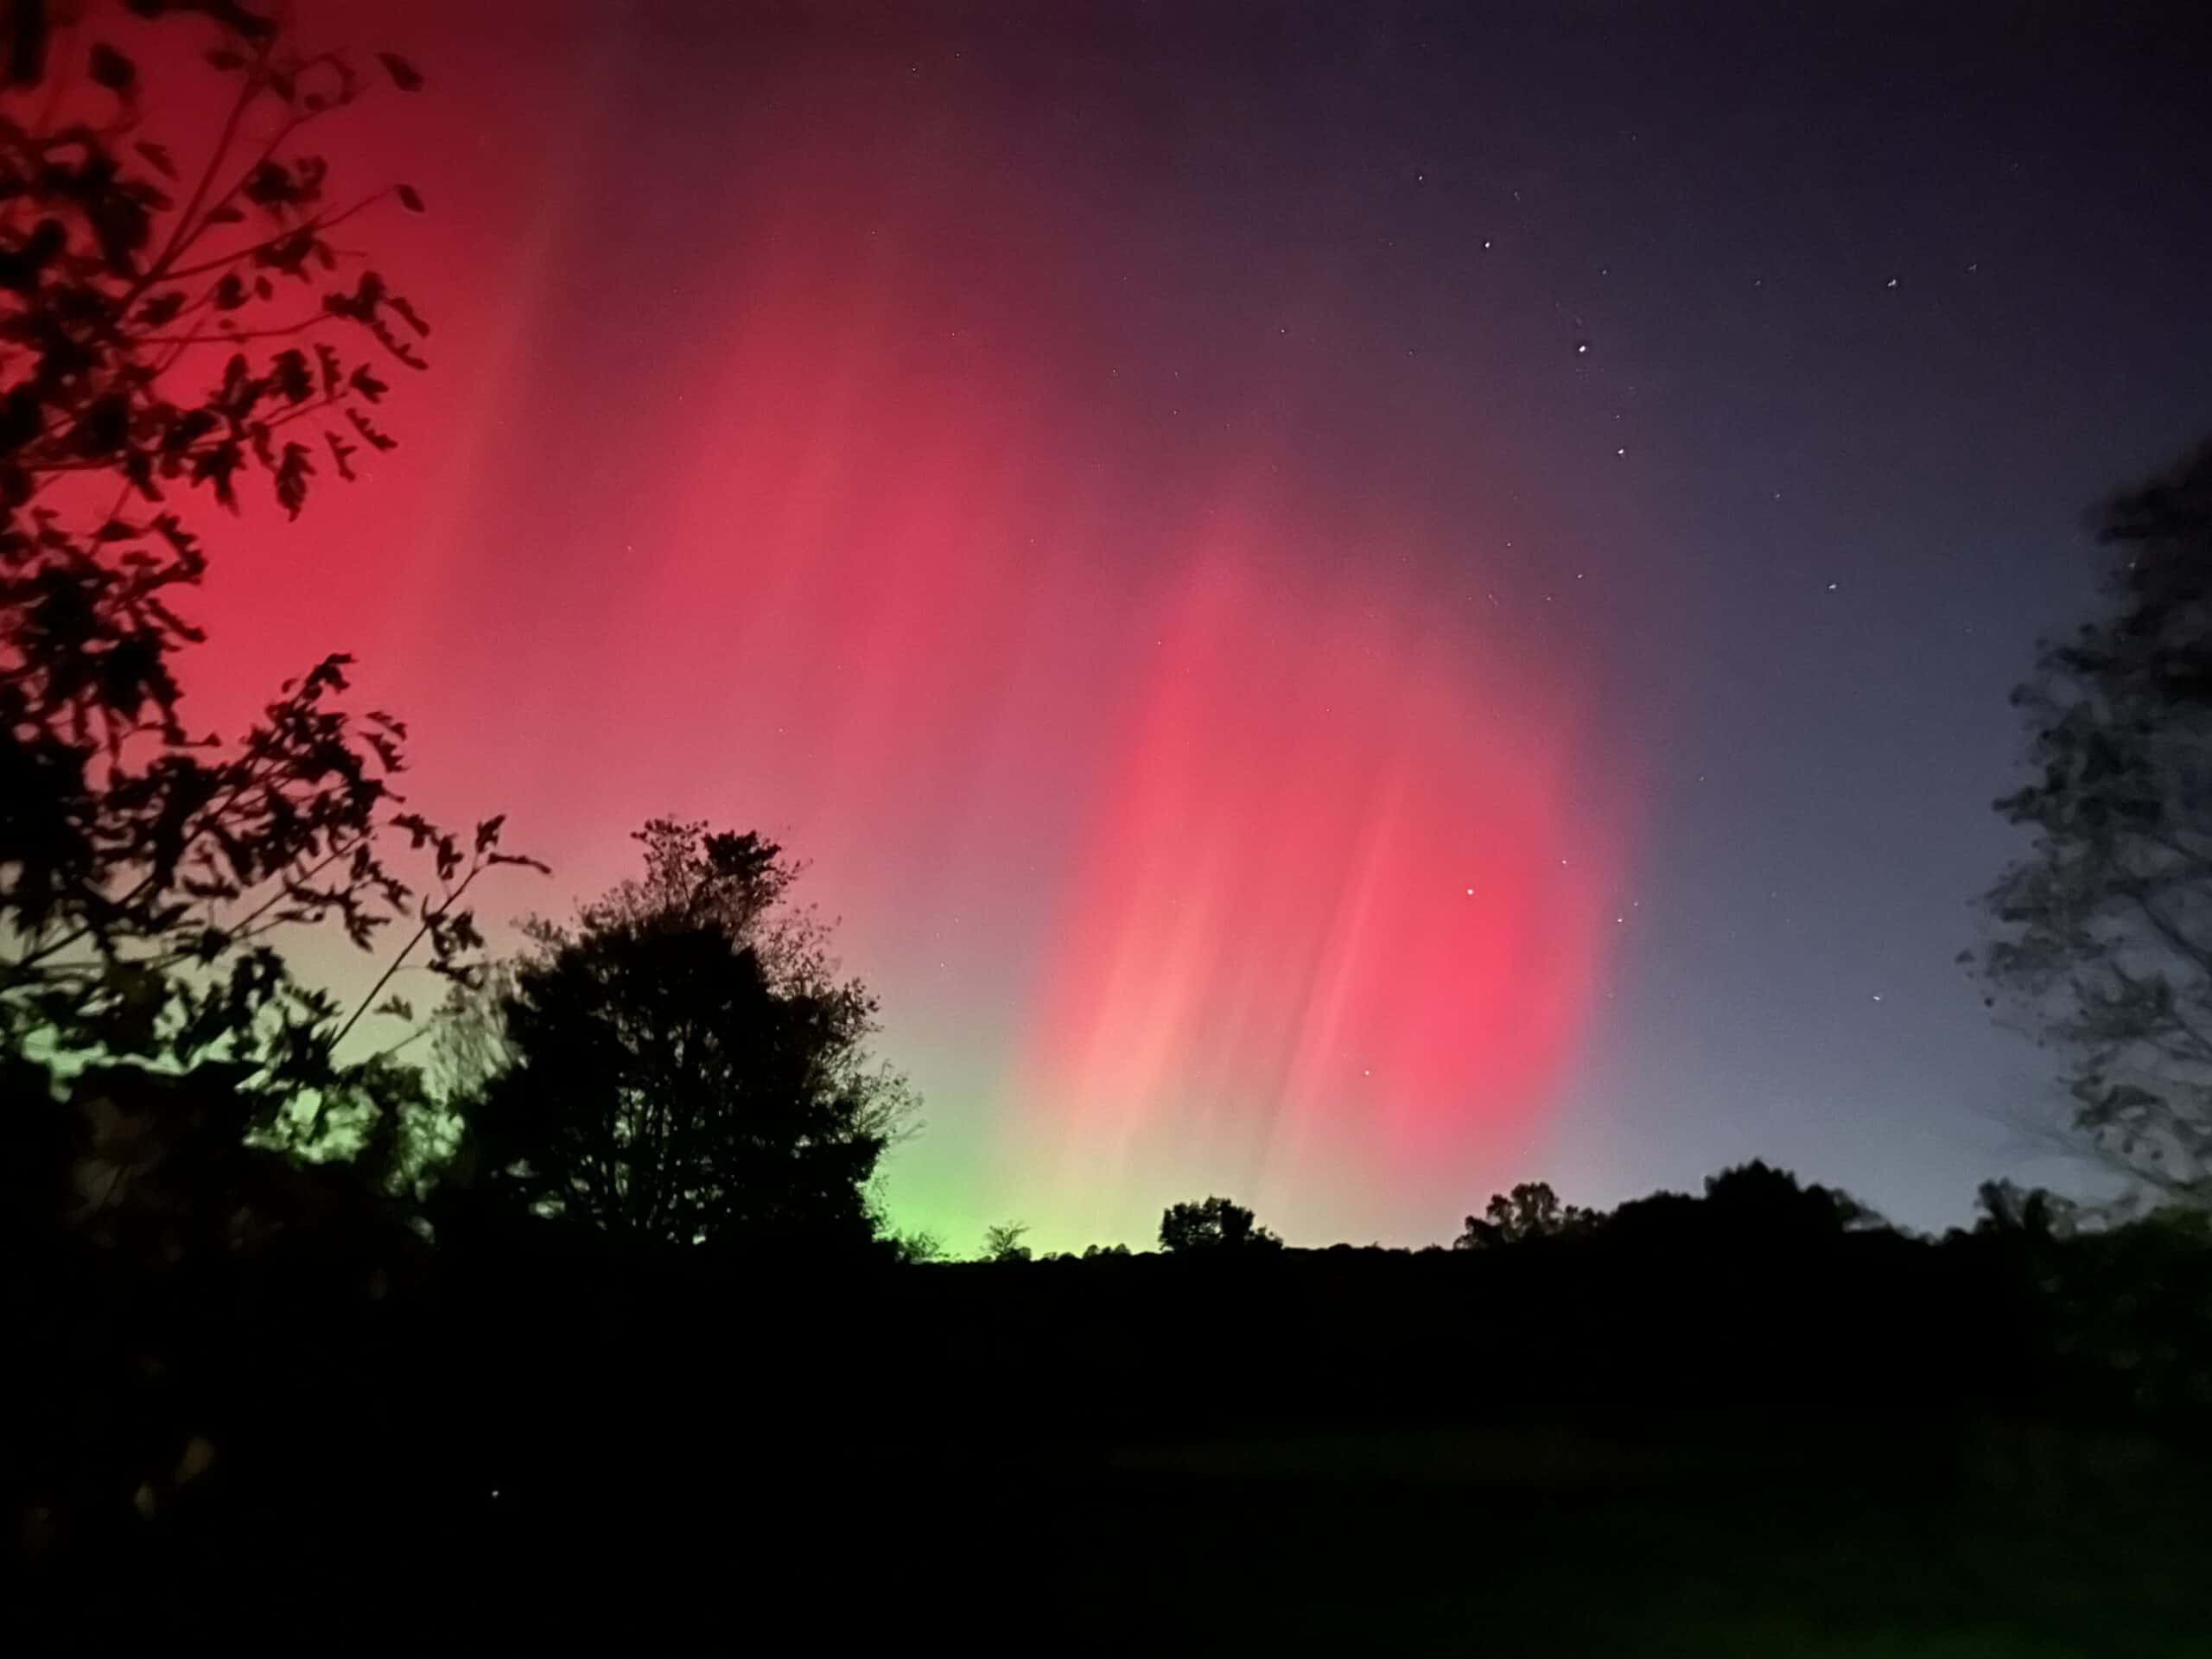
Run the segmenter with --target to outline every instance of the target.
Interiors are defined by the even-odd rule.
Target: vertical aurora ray
[[[1463,1198],[1470,1176],[1526,1147],[1554,1096],[1589,1006],[1613,860],[1600,816],[1579,808],[1573,725],[1533,667],[1492,643],[1486,654],[1357,567],[1316,578],[1222,550],[1197,557],[1170,602],[1152,665],[1097,762],[1104,778],[1070,887],[1015,1096],[1051,1107],[1012,1119],[1021,1163],[1052,1185],[1046,1214],[1077,1230],[1128,1221],[1122,1201],[1128,1185],[1231,1189],[1301,1220],[1357,1210],[1346,1195],[1385,1192],[1408,1207]],[[1246,524],[1243,535],[1265,545],[1267,525]]]

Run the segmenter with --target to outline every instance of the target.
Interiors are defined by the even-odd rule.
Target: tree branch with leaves
[[[124,1060],[176,1071],[215,1063],[268,1114],[282,1101],[355,1087],[336,1051],[370,1009],[405,1014],[405,1002],[380,1000],[395,971],[419,950],[433,972],[463,974],[482,944],[464,899],[486,869],[533,861],[501,849],[499,817],[456,836],[408,810],[397,787],[408,732],[393,715],[346,709],[349,658],[334,653],[283,687],[251,728],[233,741],[187,725],[182,666],[204,636],[181,607],[209,557],[187,517],[195,497],[235,512],[242,480],[257,474],[287,516],[297,518],[319,474],[316,454],[287,433],[320,416],[329,464],[341,480],[362,442],[392,447],[364,410],[385,396],[378,359],[418,370],[427,322],[382,275],[329,241],[330,231],[383,200],[423,207],[405,186],[336,201],[327,162],[302,145],[373,86],[342,53],[296,51],[276,23],[241,4],[130,2],[156,45],[197,34],[206,69],[231,87],[219,132],[188,183],[149,123],[138,61],[94,30],[138,26],[103,7],[63,29],[40,6],[14,8],[10,86],[0,98],[0,1036],[13,1060],[63,1080],[86,1065]],[[411,936],[353,1012],[295,977],[274,943],[285,930],[334,925],[358,948],[375,949],[395,922]],[[404,60],[381,54],[382,79],[407,93],[423,83]],[[391,853],[396,837],[428,870],[404,878]],[[312,327],[325,338],[270,348]]]
[[[2032,832],[2032,843],[1985,895],[1993,934],[1981,951],[1963,956],[1986,985],[1989,1000],[2064,1056],[2076,1141],[2133,1181],[2171,1201],[2212,1205],[2212,447],[2204,448],[2163,477],[2115,499],[2102,513],[2098,539],[2114,552],[2101,613],[2068,637],[2042,645],[2032,677],[2012,694],[2026,726],[2028,783],[1995,804],[2005,819]]]

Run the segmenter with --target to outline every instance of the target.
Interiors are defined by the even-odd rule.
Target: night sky
[[[402,449],[288,532],[257,519],[213,574],[199,714],[229,713],[328,648],[357,652],[366,693],[415,725],[416,801],[460,818],[506,810],[510,840],[556,867],[498,890],[492,911],[563,910],[628,870],[628,830],[660,813],[769,830],[812,865],[805,884],[884,1005],[883,1050],[925,1093],[927,1130],[892,1160],[891,1211],[964,1249],[988,1220],[1026,1218],[1040,1248],[1149,1238],[1166,1201],[1228,1192],[1294,1243],[1444,1241],[1494,1188],[1533,1177],[1603,1204],[1760,1154],[1922,1227],[1963,1220],[1980,1178],[2051,1175],[2010,1121],[2048,1096],[2033,1047],[1992,1025],[1953,957],[1978,937],[1972,902],[2012,845],[1988,805],[2012,776],[2012,683],[2092,593],[2084,510],[2212,429],[2212,53],[2167,12],[2100,7],[1194,4],[899,8],[326,1],[301,7],[310,34],[410,54],[430,89],[372,101],[334,152],[348,173],[414,182],[431,212],[376,224],[378,256],[436,323],[433,369],[393,402]]]

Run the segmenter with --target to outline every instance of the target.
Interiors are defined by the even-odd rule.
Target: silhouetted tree
[[[820,929],[782,902],[797,871],[776,845],[752,834],[709,833],[704,824],[655,820],[642,831],[646,873],[582,908],[572,927],[536,921],[500,1009],[503,1043],[512,1058],[467,1107],[470,1135],[461,1160],[480,1189],[512,1206],[636,1242],[835,1244],[868,1240],[877,1228],[867,1191],[880,1156],[912,1116],[904,1080],[869,1063],[875,1003],[859,982],[837,978]]]
[[[1977,1234],[2050,1238],[2070,1236],[2081,1222],[2080,1208],[2074,1201],[2042,1188],[2023,1188],[2009,1179],[1993,1179],[1981,1183],[1977,1189],[1977,1217],[1974,1229]]]
[[[1794,1174],[1755,1160],[1707,1177],[1705,1183],[1706,1207],[1730,1224],[1776,1235],[1831,1233],[1878,1222],[1876,1214],[1847,1192],[1816,1184],[1804,1184]]]
[[[2203,448],[2164,477],[2114,500],[2104,512],[2098,539],[2116,550],[2103,613],[2065,639],[2044,643],[2032,677],[2012,694],[2026,721],[2031,782],[1996,804],[2007,820],[2035,832],[2032,849],[2006,870],[1985,898],[1996,930],[1978,965],[1993,994],[2067,1057],[2075,1131],[2121,1172],[2177,1200],[2212,1205],[2212,447]]]
[[[1201,1202],[1183,1202],[1171,1205],[1163,1214],[1158,1238],[1163,1250],[1182,1254],[1228,1249],[1281,1249],[1281,1239],[1256,1224],[1253,1211],[1224,1198],[1211,1196]]]
[[[1033,1252],[1021,1240],[1027,1230],[1027,1224],[1010,1223],[992,1225],[987,1228],[981,1258],[992,1262],[1027,1262],[1032,1259]]]
[[[903,1264],[919,1265],[940,1262],[945,1259],[945,1249],[937,1236],[922,1229],[903,1233],[890,1231],[879,1226],[878,1230],[883,1233],[893,1258]]]
[[[344,55],[293,51],[273,23],[233,4],[188,21],[213,41],[207,62],[234,86],[224,128],[189,181],[142,124],[138,67],[114,47],[95,41],[85,63],[46,61],[53,37],[28,60],[47,72],[0,105],[0,1038],[16,1071],[60,1079],[96,1058],[175,1069],[218,1061],[265,1132],[285,1103],[308,1101],[313,1132],[340,1100],[358,1107],[399,1073],[334,1063],[335,1047],[359,1018],[297,981],[270,943],[279,930],[331,920],[362,947],[399,920],[438,969],[452,970],[480,942],[461,899],[481,869],[505,861],[496,817],[458,838],[398,808],[404,727],[387,715],[345,712],[346,657],[331,656],[291,683],[235,743],[188,728],[181,710],[180,658],[201,635],[177,607],[208,557],[171,502],[200,490],[234,510],[238,480],[259,473],[289,515],[298,516],[318,467],[294,434],[334,418],[379,448],[391,444],[362,411],[386,390],[353,341],[414,369],[421,318],[376,274],[335,279],[361,257],[329,237],[389,191],[333,203],[323,158],[300,151],[301,137],[367,90]],[[427,895],[398,877],[382,850],[395,830],[432,863]],[[357,446],[327,429],[324,442],[340,476]],[[411,88],[415,72],[395,58],[390,77]]]
[[[1492,1195],[1483,1217],[1466,1217],[1464,1232],[1452,1243],[1456,1249],[1482,1249],[1580,1230],[1590,1223],[1592,1212],[1575,1205],[1563,1205],[1547,1182],[1519,1183],[1509,1193]]]
[[[0,1105],[4,1310],[40,1435],[39,1469],[6,1468],[54,1540],[116,1511],[156,1510],[213,1454],[184,1414],[209,1410],[207,1377],[240,1363],[224,1350],[255,1338],[245,1285],[280,1247],[288,1263],[364,1247],[381,1274],[413,1244],[376,1200],[407,1180],[405,1145],[427,1103],[416,1074],[388,1056],[344,1059],[340,1045],[369,1011],[408,1012],[384,993],[401,961],[423,951],[435,971],[461,975],[480,942],[463,900],[479,873],[507,861],[496,817],[456,836],[402,809],[403,724],[343,708],[347,658],[330,655],[289,683],[235,741],[187,723],[185,661],[203,637],[185,610],[210,561],[194,503],[235,511],[250,479],[296,518],[320,477],[352,478],[354,454],[395,447],[366,411],[385,397],[384,365],[419,370],[424,321],[358,251],[365,209],[391,196],[419,211],[411,188],[336,199],[329,167],[302,144],[371,86],[342,53],[299,51],[274,23],[242,3],[129,4],[169,42],[188,30],[226,92],[218,130],[168,142],[145,127],[145,75],[108,30],[141,27],[117,8],[29,3],[0,19],[10,74],[0,92]],[[382,980],[351,1012],[294,975],[277,942],[326,923],[363,948],[402,935]],[[369,1180],[318,1176],[250,1143],[367,1154]],[[387,55],[382,78],[413,91],[416,71]],[[420,856],[427,874],[403,880],[396,840]]]

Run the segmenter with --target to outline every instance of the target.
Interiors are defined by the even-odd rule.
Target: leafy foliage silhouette
[[[1996,804],[2005,818],[2035,832],[2032,850],[2008,868],[1985,898],[1994,933],[1976,963],[1992,996],[2066,1056],[2075,1131],[2089,1147],[2133,1180],[2174,1201],[2212,1206],[2212,445],[2204,446],[2161,478],[2117,498],[2103,511],[2098,539],[2115,550],[2104,613],[2066,639],[2043,644],[2031,677],[2012,694],[2025,719],[2030,782]]]
[[[1990,1236],[2034,1238],[2058,1238],[2070,1236],[2082,1222],[2082,1208],[2076,1202],[2042,1188],[2024,1189],[2007,1179],[1982,1182],[1977,1190],[1975,1232]]]
[[[1468,1216],[1462,1234],[1452,1242],[1455,1249],[1484,1249],[1578,1230],[1586,1227],[1592,1219],[1592,1212],[1575,1205],[1563,1205],[1548,1182],[1519,1183],[1508,1193],[1492,1195],[1483,1217]]]
[[[236,511],[249,479],[296,518],[321,477],[313,433],[341,480],[361,449],[394,445],[366,412],[386,395],[381,364],[420,369],[421,315],[330,235],[392,192],[334,201],[329,166],[302,144],[371,87],[341,53],[297,51],[274,22],[231,0],[188,6],[131,0],[158,50],[197,30],[228,99],[204,167],[188,179],[144,123],[145,78],[133,56],[35,2],[10,8],[0,112],[0,1082],[7,1319],[37,1363],[19,1376],[37,1419],[55,1427],[4,1471],[34,1539],[55,1546],[155,1512],[232,1452],[228,1433],[209,1434],[210,1378],[239,1363],[250,1279],[271,1252],[315,1255],[340,1274],[329,1308],[353,1311],[371,1268],[347,1253],[365,1249],[384,1274],[418,1243],[380,1205],[430,1104],[418,1077],[387,1053],[346,1060],[340,1047],[370,1009],[407,1013],[385,989],[418,950],[438,974],[464,977],[481,942],[464,901],[481,873],[527,860],[501,849],[499,817],[455,835],[406,810],[392,783],[404,764],[405,726],[387,714],[346,709],[347,658],[330,655],[289,683],[236,741],[189,727],[183,713],[183,661],[203,636],[182,607],[208,565],[193,503]],[[397,923],[407,937],[353,1012],[293,974],[276,942],[327,924],[365,950]],[[346,1176],[318,1175],[252,1143],[360,1157]]]
[[[238,480],[259,473],[289,515],[302,509],[317,468],[305,446],[280,435],[317,416],[343,416],[368,439],[367,405],[385,390],[349,337],[413,368],[423,319],[373,271],[334,287],[349,263],[328,233],[390,193],[328,206],[329,167],[299,141],[368,89],[341,54],[294,52],[274,23],[228,4],[190,20],[214,39],[207,60],[235,86],[218,143],[189,186],[141,124],[137,67],[112,46],[96,44],[82,79],[47,78],[42,29],[15,41],[18,89],[39,98],[0,112],[0,1035],[22,1076],[67,1074],[95,1058],[184,1069],[216,1060],[269,1132],[283,1102],[317,1099],[306,1138],[318,1139],[332,1102],[383,1093],[394,1069],[335,1061],[337,1046],[378,999],[402,960],[425,946],[434,971],[456,973],[482,943],[462,899],[485,869],[529,861],[501,850],[499,817],[457,836],[403,809],[391,781],[404,765],[405,725],[388,714],[344,709],[348,658],[334,654],[291,683],[236,742],[189,729],[181,711],[180,658],[202,635],[176,607],[206,571],[207,552],[172,500],[200,491],[235,510]],[[329,922],[365,949],[397,920],[412,931],[372,994],[351,1014],[296,980],[269,940],[282,930]],[[404,880],[385,852],[396,835],[429,865],[428,880]],[[313,302],[307,314],[272,320],[294,289]],[[333,429],[325,437],[341,477],[349,447]]]
[[[1268,1230],[1257,1225],[1253,1211],[1226,1198],[1213,1195],[1202,1201],[1177,1203],[1163,1213],[1158,1238],[1162,1249],[1173,1254],[1192,1254],[1236,1250],[1281,1249],[1282,1240]]]
[[[505,1210],[561,1218],[634,1243],[837,1246],[868,1241],[877,1226],[868,1193],[879,1157],[910,1124],[914,1105],[904,1080],[869,1060],[876,1003],[858,981],[839,979],[822,925],[783,902],[798,871],[775,844],[752,834],[710,833],[705,825],[655,819],[640,832],[646,873],[583,907],[574,925],[529,924],[533,949],[516,963],[499,1011],[503,1044],[513,1058],[464,1109],[469,1126],[460,1161],[476,1190]]]
[[[1818,1184],[1805,1184],[1791,1173],[1756,1160],[1718,1172],[1705,1181],[1707,1205],[1721,1217],[1781,1237],[1795,1233],[1826,1234],[1878,1224],[1879,1217],[1847,1192]]]

